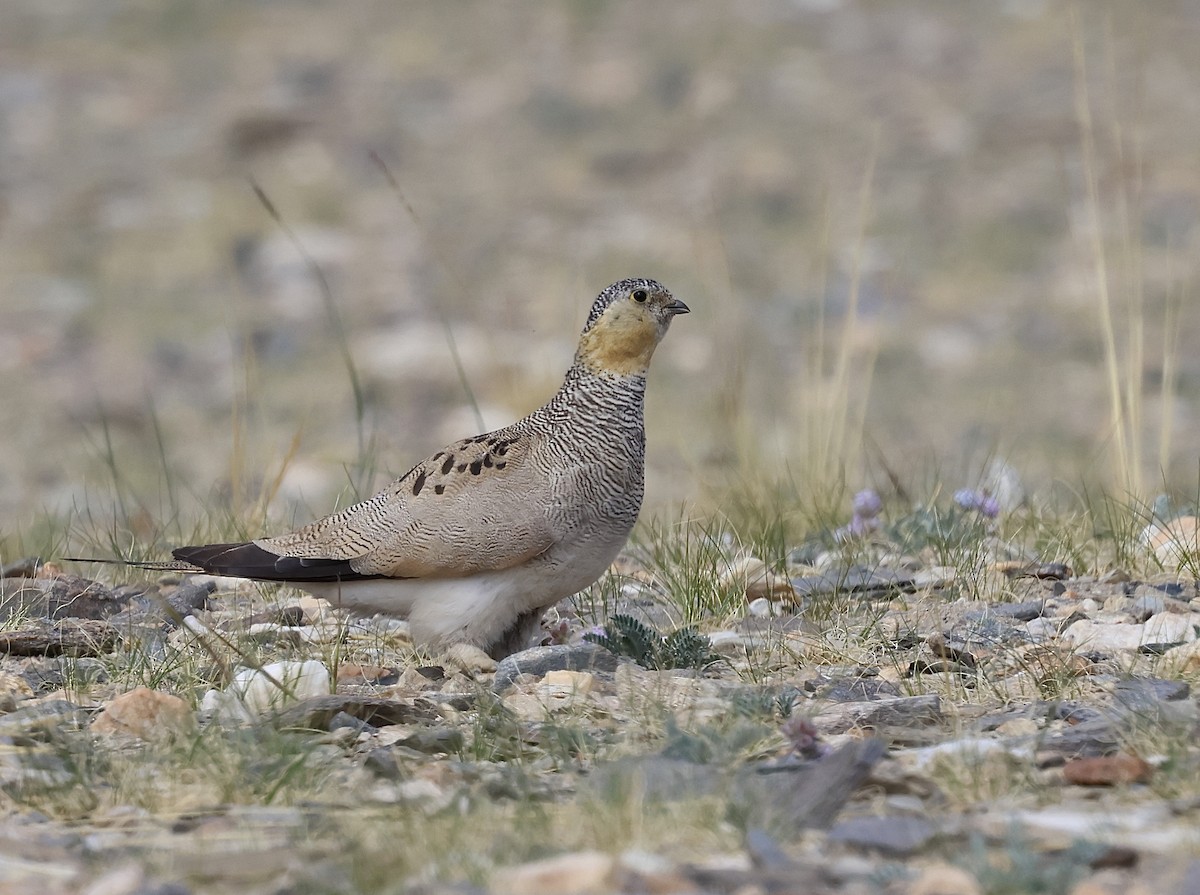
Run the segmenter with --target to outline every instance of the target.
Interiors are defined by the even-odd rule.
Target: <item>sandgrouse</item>
[[[408,618],[414,642],[438,649],[465,642],[500,658],[527,646],[546,608],[596,582],[623,547],[640,511],[644,485],[644,392],[650,359],[674,317],[690,310],[654,279],[622,279],[603,290],[593,302],[572,364],[560,389],[546,404],[508,427],[453,443],[424,460],[373,497],[290,532],[249,542],[175,548],[176,567],[295,585],[352,612]]]

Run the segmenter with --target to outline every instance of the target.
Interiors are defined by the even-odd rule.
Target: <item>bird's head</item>
[[[673,318],[677,315],[690,312],[688,306],[675,298],[663,285],[651,279],[633,278],[617,281],[602,291],[594,302],[580,340],[576,360],[593,371],[621,375],[643,374],[647,369],[654,351],[666,333]]]

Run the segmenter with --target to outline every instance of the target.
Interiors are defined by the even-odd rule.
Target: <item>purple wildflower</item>
[[[788,741],[793,751],[802,757],[811,759],[819,757],[826,751],[824,746],[819,739],[819,732],[811,720],[799,715],[793,715],[782,724],[781,732]]]
[[[880,496],[872,489],[865,489],[860,491],[854,496],[852,505],[855,518],[860,517],[864,520],[873,519],[881,513],[883,506]]]
[[[979,510],[986,497],[980,492],[973,489],[961,489],[955,492],[954,499],[955,503],[965,510]]]
[[[985,495],[978,505],[977,509],[981,514],[990,519],[994,519],[999,515],[1001,508],[999,501],[996,498],[989,495]]]

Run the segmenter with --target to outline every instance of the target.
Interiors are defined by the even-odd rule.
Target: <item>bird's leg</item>
[[[531,646],[534,636],[540,629],[541,619],[547,607],[539,607],[519,614],[500,636],[487,645],[485,650],[493,659],[500,660],[514,653],[519,652]]]

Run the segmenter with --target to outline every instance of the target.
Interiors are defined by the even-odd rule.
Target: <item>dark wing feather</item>
[[[214,574],[268,581],[293,582],[330,582],[372,579],[384,576],[358,573],[352,568],[349,560],[286,557],[267,551],[253,543],[227,543],[176,548],[171,552],[176,559]]]

